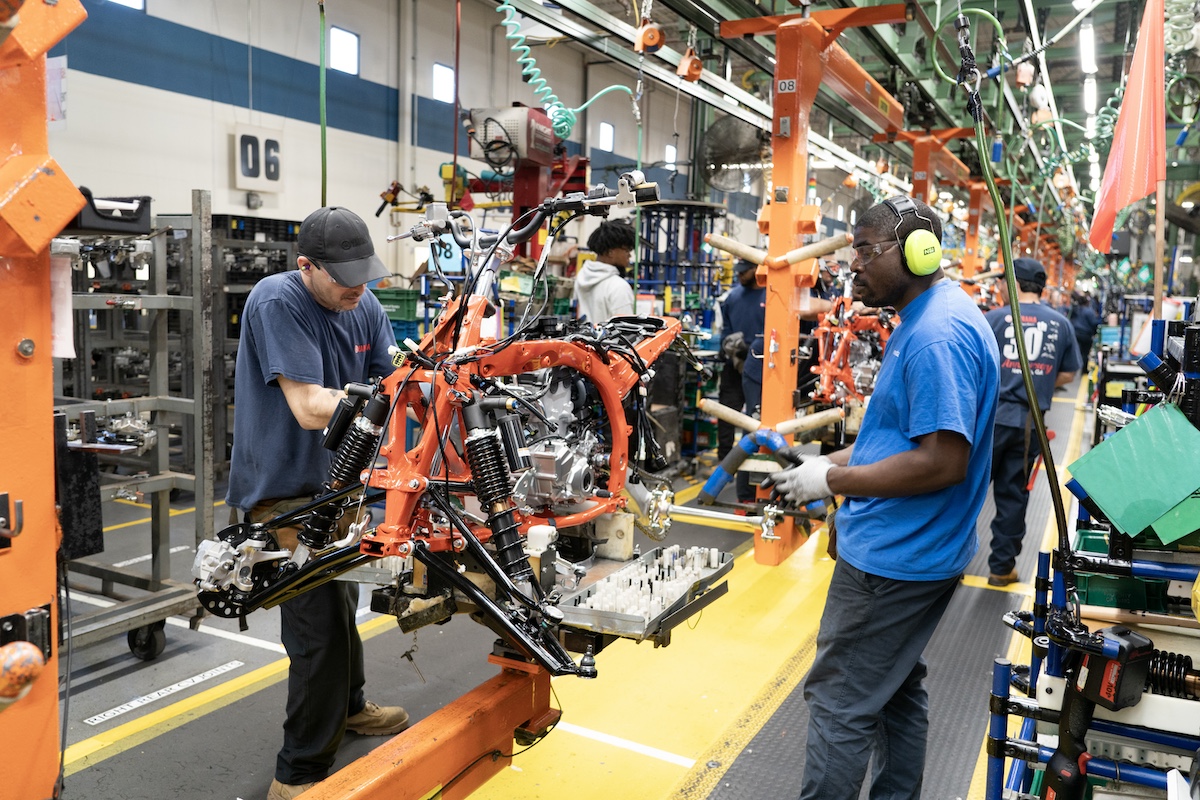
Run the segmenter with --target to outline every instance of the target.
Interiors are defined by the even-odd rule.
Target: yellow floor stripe
[[[65,774],[69,776],[123,752],[285,679],[290,660],[283,658],[206,690],[69,746],[64,753]],[[381,616],[358,625],[362,640],[367,640],[396,626],[395,619],[390,616]]]
[[[1003,586],[993,586],[988,583],[986,577],[971,575],[964,575],[962,581],[963,585],[994,591],[1007,592],[1017,594],[1032,595],[1033,591],[1033,585],[1019,582]]]
[[[1085,404],[1087,399],[1087,385],[1082,383],[1074,402],[1076,408],[1067,449],[1063,462],[1064,466],[1068,466],[1081,454],[1082,438],[1088,414]],[[986,746],[986,736],[982,744],[966,800],[984,800],[986,792],[987,762]],[[1031,643],[1027,638],[1015,632],[1011,635],[1007,657],[1014,664],[1028,664],[1031,656]],[[1052,551],[1056,545],[1058,537],[1057,522],[1052,511],[1048,518],[1041,547],[1041,551]],[[1071,506],[1070,495],[1065,488],[1066,469],[1058,471],[1060,482],[1063,486],[1063,500],[1068,514]],[[1027,595],[1021,606],[1026,610],[1032,609],[1033,588],[1025,584],[1014,584],[1011,586],[1025,586]],[[1019,730],[1020,718],[1010,718],[1009,735]]]
[[[675,504],[684,505],[697,497],[702,490],[704,485],[701,481],[683,489],[675,493],[674,500]]]
[[[103,528],[102,532],[108,532],[128,527],[144,524],[152,521],[151,516],[112,525]],[[194,507],[190,508],[178,509],[171,509],[168,515],[172,517],[194,512]],[[120,501],[132,505],[149,508],[150,506],[146,504],[135,503],[131,501]],[[224,500],[214,502],[213,507],[225,506]]]
[[[696,764],[669,796],[673,800],[686,800],[707,798],[720,782],[730,766],[791,694],[812,666],[816,650],[816,631],[815,629],[768,682],[763,691],[754,700],[739,719],[719,737],[717,743],[698,759]]]
[[[693,631],[682,625],[674,631],[671,645],[663,650],[625,640],[613,644],[598,656],[599,680],[591,682],[566,677],[554,681],[565,719],[578,727],[696,761],[692,769],[644,753],[575,736],[549,736],[474,793],[471,800],[537,800],[684,797],[719,778],[807,671],[833,564],[824,554],[823,536],[815,536],[777,568],[756,564],[751,549],[737,559],[728,579],[730,591],[692,621]]]

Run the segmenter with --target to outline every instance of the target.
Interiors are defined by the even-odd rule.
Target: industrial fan
[[[725,116],[715,121],[704,134],[699,147],[698,166],[702,177],[712,188],[722,191],[734,192],[746,191],[769,169],[771,156],[770,133],[734,116]]]

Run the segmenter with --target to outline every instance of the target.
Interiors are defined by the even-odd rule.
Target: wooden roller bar
[[[767,266],[771,268],[784,268],[805,260],[829,255],[849,245],[853,240],[852,234],[837,234],[837,235],[805,245],[799,248],[789,251],[778,257],[767,259]]]
[[[774,428],[781,435],[789,435],[812,430],[833,424],[845,418],[845,411],[840,408],[832,408],[801,417],[784,420]],[[723,405],[713,399],[705,398],[699,401],[700,410],[743,430],[754,432],[764,427],[760,421],[743,413]]]
[[[766,252],[762,250],[718,234],[710,233],[705,235],[704,240],[712,247],[729,253],[737,257],[751,262],[757,265],[761,265],[767,257]]]

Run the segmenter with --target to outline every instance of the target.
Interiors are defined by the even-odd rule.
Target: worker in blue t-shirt
[[[803,456],[803,464],[771,475],[765,482],[795,505],[840,493],[846,499],[837,514],[837,558],[822,616],[815,659],[804,688],[810,718],[801,793],[802,800],[857,799],[872,755],[876,759],[871,795],[913,799],[920,797],[928,726],[928,696],[922,682],[928,670],[922,654],[977,547],[976,522],[987,493],[999,372],[996,340],[969,296],[941,271],[941,222],[925,203],[898,196],[862,213],[854,230],[853,297],[870,307],[894,307],[902,320],[891,335],[873,393],[854,445],[826,456]]]
[[[365,285],[390,273],[375,252],[367,227],[359,215],[342,207],[318,208],[302,222],[298,236],[297,270],[267,276],[253,286],[243,311],[235,377],[236,410],[227,503],[235,511],[231,522],[264,522],[309,503],[326,483],[335,454],[322,446],[324,429],[350,384],[385,376],[394,370],[388,349],[396,341],[383,307]],[[290,660],[284,737],[266,800],[291,800],[329,775],[346,730],[365,735],[393,735],[408,726],[409,714],[400,706],[380,706],[364,698],[363,648],[356,621],[359,592],[355,582],[330,581],[281,603],[281,639]],[[277,530],[280,546],[297,551],[297,528]],[[353,522],[354,514],[345,514],[343,524]]]
[[[761,368],[762,338],[765,325],[765,305],[766,289],[757,284],[755,263],[742,259],[735,264],[736,283],[721,304],[722,322],[722,351],[727,361],[721,376],[718,396],[719,402],[736,410],[744,409],[751,415],[756,413],[761,401]],[[738,434],[729,423],[718,422],[718,458],[723,459],[735,443]],[[747,472],[739,471],[736,482],[737,500],[743,503],[755,502],[755,493]],[[750,353],[757,340],[757,359]]]
[[[991,528],[991,547],[988,584],[1003,587],[1017,581],[1016,560],[1026,531],[1025,518],[1029,496],[1027,487],[1031,470],[1040,452],[1040,443],[1034,429],[1015,340],[1016,332],[1008,302],[1007,284],[1000,283],[1002,305],[988,312],[985,319],[994,332],[1002,354],[999,401],[994,438],[992,470],[993,491],[996,509]],[[1054,390],[1069,383],[1081,367],[1081,359],[1071,322],[1057,311],[1039,302],[1046,283],[1046,271],[1037,260],[1017,257],[1013,262],[1021,313],[1021,326],[1039,406],[1043,414],[1049,410]]]

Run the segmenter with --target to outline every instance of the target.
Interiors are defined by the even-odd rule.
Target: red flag
[[[1089,241],[1099,252],[1108,253],[1111,248],[1114,223],[1117,212],[1155,191],[1157,182],[1166,179],[1166,148],[1164,86],[1164,0],[1148,0],[1145,7],[1134,55],[1100,190],[1097,195]]]

